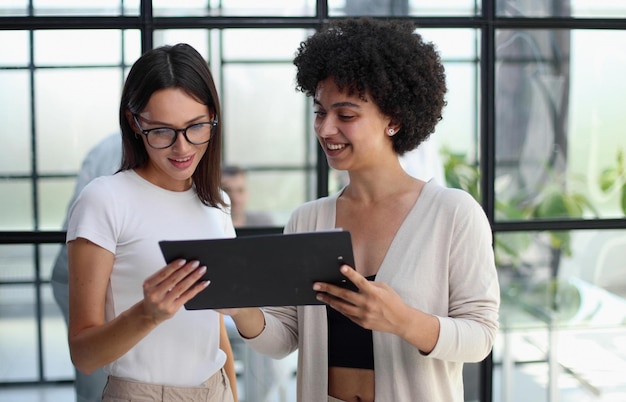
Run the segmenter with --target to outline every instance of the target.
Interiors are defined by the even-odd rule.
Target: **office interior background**
[[[480,201],[491,223],[502,292],[501,326],[492,355],[481,363],[467,366],[466,401],[626,401],[626,201],[626,3],[619,0],[196,0],[3,0],[0,6],[0,312],[0,401],[35,388],[54,394],[58,387],[71,386],[73,371],[69,357],[63,320],[50,291],[50,270],[64,236],[62,226],[81,162],[92,146],[118,130],[119,99],[126,72],[143,51],[163,44],[190,43],[205,56],[216,78],[223,106],[224,162],[247,168],[251,209],[270,213],[279,229],[297,205],[338,190],[343,176],[329,169],[313,133],[311,100],[295,90],[292,58],[300,42],[330,19],[348,16],[397,17],[416,21],[420,35],[437,45],[445,65],[449,91],[443,117],[431,139],[448,186],[464,188]],[[281,398],[289,400],[288,386]]]

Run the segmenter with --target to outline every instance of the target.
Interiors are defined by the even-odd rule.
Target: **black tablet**
[[[190,260],[199,260],[202,265],[206,265],[207,271],[201,280],[211,280],[209,286],[184,305],[187,310],[246,307],[310,305],[323,304],[316,300],[316,292],[312,290],[312,284],[317,281],[340,284],[345,284],[346,280],[339,272],[340,265],[344,263],[354,267],[353,253],[350,232],[337,230],[332,231],[284,234],[257,235],[235,238],[199,240],[165,241],[158,242],[167,263],[179,258]]]

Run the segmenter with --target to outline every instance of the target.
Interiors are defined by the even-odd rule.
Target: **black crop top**
[[[329,367],[342,367],[366,369],[374,369],[373,342],[372,331],[364,328],[355,323],[348,318],[331,307],[327,305],[328,335],[328,363]],[[375,279],[375,275],[366,278],[371,281]]]

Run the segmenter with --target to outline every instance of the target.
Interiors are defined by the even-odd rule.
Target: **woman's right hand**
[[[196,260],[188,262],[183,259],[177,259],[146,279],[143,284],[144,301],[143,301],[145,312],[156,324],[158,324],[170,318],[188,301],[195,296],[209,285],[209,281],[199,281],[206,270],[206,266],[199,266],[199,261]]]

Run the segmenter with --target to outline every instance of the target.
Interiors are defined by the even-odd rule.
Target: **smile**
[[[332,150],[337,150],[342,149],[346,147],[346,144],[332,144],[326,143],[326,145],[327,149]]]

